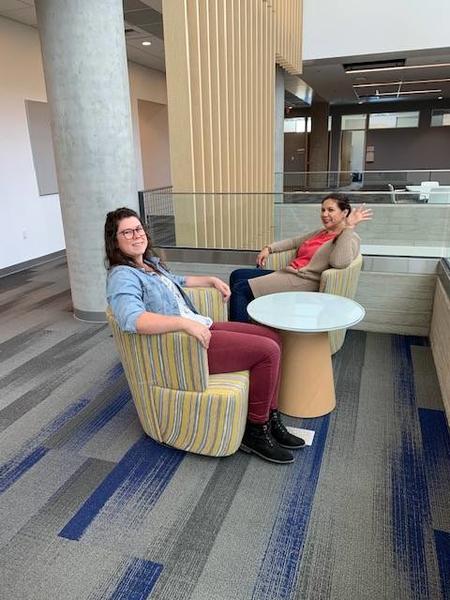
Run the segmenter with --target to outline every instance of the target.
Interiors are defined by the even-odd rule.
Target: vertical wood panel
[[[257,248],[270,238],[272,223],[273,159],[275,68],[275,59],[291,72],[298,71],[301,43],[299,18],[302,0],[163,0],[167,86],[168,90],[171,161],[174,191],[184,193],[183,197],[174,196],[177,244],[213,247]],[[205,192],[194,197],[191,192]]]

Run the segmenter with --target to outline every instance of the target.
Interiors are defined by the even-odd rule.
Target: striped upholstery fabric
[[[282,252],[278,252],[271,254],[267,257],[266,263],[264,268],[274,270],[279,270],[285,267],[295,258],[296,254],[296,249],[293,249]]]
[[[184,288],[184,290],[200,314],[208,316],[215,322],[226,321],[228,320],[227,311],[227,303],[224,303],[220,292],[214,288]]]
[[[319,291],[349,298],[354,298],[356,294],[359,277],[363,262],[363,258],[360,254],[346,269],[328,269],[323,272],[321,276]],[[330,345],[332,354],[336,352],[342,347],[345,337],[346,329],[329,332]]]
[[[211,456],[223,456],[231,454],[238,449],[244,432],[247,413],[248,371],[219,375],[210,375],[207,389],[203,392],[184,392],[154,387],[153,393],[159,416],[162,436],[166,444],[188,451]]]
[[[320,282],[319,291],[321,292],[333,294],[350,298],[355,298],[359,276],[362,266],[363,260],[360,254],[346,269],[327,269],[322,273]],[[267,259],[265,268],[276,270],[284,268],[295,257],[296,249],[270,254]],[[329,332],[330,345],[332,354],[336,352],[342,347],[345,337],[346,329]]]
[[[227,456],[237,451],[243,436],[248,408],[249,375],[247,371],[209,376],[206,350],[191,336],[180,332],[157,335],[144,335],[125,333],[118,326],[109,308],[107,315],[120,356],[141,424],[145,432],[155,440],[186,451],[213,456]],[[217,290],[197,288],[193,300],[197,306],[209,307],[204,312],[210,316],[223,311],[221,297]],[[202,294],[212,296],[207,299],[201,298]]]

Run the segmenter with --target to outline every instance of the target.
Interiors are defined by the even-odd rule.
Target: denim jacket
[[[161,280],[159,276],[148,272],[143,269],[122,265],[111,267],[107,275],[106,290],[107,300],[121,329],[128,332],[136,333],[136,321],[139,316],[146,311],[168,315],[180,315],[175,297]],[[159,258],[153,257],[146,262],[154,267],[157,271],[169,278],[179,289],[188,306],[195,313],[199,313],[181,287],[185,284],[185,277],[177,276],[171,273],[162,266]]]

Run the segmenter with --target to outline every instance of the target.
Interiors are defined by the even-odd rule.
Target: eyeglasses
[[[134,238],[136,234],[136,237],[141,237],[146,235],[144,229],[141,225],[140,225],[133,229],[126,229],[117,233],[117,235],[122,235],[126,240],[130,240]]]

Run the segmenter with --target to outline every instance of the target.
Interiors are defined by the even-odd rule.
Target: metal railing
[[[419,185],[424,181],[436,181],[443,185],[450,185],[450,170],[438,169],[421,169],[419,170],[377,170],[355,171],[287,171],[275,174],[276,177],[282,177],[284,191],[305,191],[318,189],[334,191],[339,189],[343,191],[360,189],[364,191],[387,191],[387,186],[391,185],[396,189],[402,189],[409,185]]]

